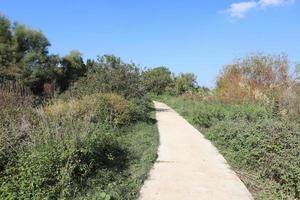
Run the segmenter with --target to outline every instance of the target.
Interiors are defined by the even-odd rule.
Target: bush
[[[107,94],[102,96],[98,103],[96,108],[97,114],[96,113],[97,118],[107,122],[115,126],[126,125],[138,121],[146,120],[148,117],[149,110],[150,106],[150,103],[143,99],[139,100],[133,99],[135,100],[126,100],[120,96],[112,94]]]
[[[126,100],[122,97],[117,95],[111,94],[108,94],[100,96],[98,103],[97,101],[96,110],[96,117],[97,119],[107,123],[115,126],[128,124],[133,121],[135,116],[134,116],[136,111],[134,107],[136,105],[131,102]]]
[[[218,123],[206,132],[206,136],[215,143],[218,148],[231,163],[240,168],[256,171],[260,176],[262,178],[266,178],[278,184],[277,190],[276,192],[284,194],[285,198],[289,197],[300,198],[300,170],[299,166],[300,158],[300,145],[299,147],[300,139],[299,124],[290,122],[269,119],[255,122],[237,121],[233,121],[231,120]],[[267,188],[259,188],[263,190]]]
[[[145,120],[148,116],[149,109],[150,105],[147,101],[143,99],[139,100],[127,100],[123,97],[119,95],[111,93],[99,93],[93,95],[85,96],[80,99],[75,99],[67,101],[59,100],[48,106],[43,109],[44,113],[53,120],[57,120],[58,122],[62,118],[78,118],[85,119],[89,121],[100,122],[104,124],[116,127],[117,126],[124,126],[139,120]]]
[[[195,108],[191,112],[191,116],[192,122],[198,126],[198,127],[207,128],[211,127],[214,124],[220,121],[225,120],[240,120],[242,119],[250,122],[257,121],[264,119],[271,118],[273,115],[270,109],[266,107],[252,104],[235,105],[225,104],[221,104],[217,103],[213,104],[204,102],[198,102],[193,104]]]
[[[1,111],[0,116],[0,199],[121,199],[132,199],[138,197],[138,192],[155,158],[158,141],[157,133],[154,124],[137,122],[143,120],[148,120],[151,104],[143,98],[139,99],[128,98],[112,93],[97,93],[79,98],[54,100],[43,107],[37,108],[32,108],[33,100],[32,96],[23,95],[17,91],[11,92],[0,92]]]
[[[36,126],[38,122],[37,118],[37,114],[33,108],[32,109],[33,98],[29,90],[20,85],[16,82],[10,82],[2,82],[0,85],[0,143],[0,173],[4,168],[5,164],[16,156],[16,152],[20,149],[27,143],[30,138],[30,129]]]
[[[143,98],[146,92],[144,87],[142,83],[142,79],[141,75],[140,70],[134,63],[125,63],[119,58],[113,55],[104,55],[106,56],[99,57],[97,61],[92,63],[89,67],[85,77],[83,77],[78,81],[67,91],[62,95],[68,98],[70,97],[74,98],[82,97],[86,95],[91,95],[97,93],[114,93],[122,96],[127,99],[138,98]]]
[[[161,66],[163,67],[159,67],[151,69],[145,70],[142,75],[143,79],[143,84],[146,89],[146,91],[156,95],[161,95],[165,93],[168,87],[172,84],[173,80],[172,74],[170,70],[168,68]]]
[[[45,199],[72,198],[87,189],[89,179],[95,175],[98,171],[105,170],[117,171],[125,168],[128,159],[126,150],[121,148],[116,139],[112,134],[107,134],[91,124],[87,125],[79,120],[75,122],[66,122],[58,129],[65,135],[61,135],[53,128],[46,123],[42,125],[31,133],[35,136],[35,140],[25,150],[18,153],[18,158],[8,163],[5,170],[1,176],[0,198],[7,199],[29,199],[33,198],[38,199]]]
[[[168,85],[167,92],[170,94],[177,96],[182,95],[186,93],[190,93],[197,92],[197,91],[199,88],[196,75],[191,73],[183,73],[178,76],[174,77],[174,79],[172,83]]]
[[[91,96],[87,96],[80,99],[71,99],[67,101],[58,99],[60,100],[55,101],[42,109],[40,109],[40,114],[41,112],[42,116],[49,117],[51,120],[58,121],[65,119],[76,118],[86,119],[87,121],[91,120],[92,116],[94,116],[95,111],[95,107],[97,99]]]
[[[28,129],[28,140],[19,149],[15,146],[11,147],[14,156],[7,155],[1,150],[1,154],[8,158],[5,162],[1,159],[3,167],[0,173],[0,199],[102,199],[106,198],[115,199],[133,199],[138,196],[138,192],[147,173],[150,169],[156,157],[156,151],[158,143],[158,137],[157,130],[154,124],[140,123],[133,125],[128,125],[112,129],[103,126],[102,120],[91,121],[84,115],[89,115],[89,110],[85,108],[80,110],[80,116],[75,112],[70,114],[70,110],[74,108],[68,105],[66,111],[66,117],[61,113],[56,113],[59,109],[50,109],[44,112],[40,111],[38,115],[38,124],[33,128]],[[123,104],[115,102],[109,98],[123,101],[124,99],[117,95],[109,94],[99,94],[94,96],[84,97],[85,102],[89,99],[101,102],[112,103],[116,110],[123,109]],[[125,108],[129,105],[125,105],[124,111],[130,113],[137,112],[135,109]],[[64,107],[67,102],[60,101],[57,107]],[[71,105],[82,105],[73,102]],[[110,101],[106,102],[102,98]],[[57,106],[55,102],[52,106]],[[100,112],[95,111],[95,115]],[[54,113],[58,114],[55,118]],[[125,113],[124,116],[130,116]],[[136,118],[130,118],[131,121]]]
[[[276,55],[256,54],[251,54],[251,55],[241,59],[239,59],[231,65],[227,65],[217,79],[216,93],[219,100],[228,103],[241,103],[250,102],[268,105],[277,104],[280,111],[288,112],[290,114],[299,114],[298,86],[297,80],[294,75],[290,75],[290,63],[287,56],[283,54]],[[297,72],[293,73],[297,75]]]

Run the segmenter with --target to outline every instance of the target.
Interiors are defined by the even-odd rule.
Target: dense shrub
[[[238,120],[242,119],[250,122],[255,121],[259,121],[263,119],[271,118],[273,115],[273,110],[269,107],[252,104],[241,104],[243,105],[235,104],[213,103],[205,101],[199,101],[189,100],[185,98],[180,97],[175,99],[175,102],[172,97],[170,98],[165,98],[166,101],[170,103],[178,109],[179,109],[181,113],[189,118],[190,121],[197,126],[203,128],[209,128],[214,124],[223,120]]]
[[[278,55],[252,54],[252,55],[239,59],[232,64],[225,66],[224,71],[217,77],[216,93],[219,100],[223,102],[232,103],[243,103],[247,102],[262,103],[266,105],[277,104],[280,110],[284,110],[293,114],[299,114],[299,107],[297,79],[290,74],[290,63],[287,56],[282,54]]]
[[[99,101],[97,104],[96,109],[96,118],[100,120],[109,124],[117,126],[118,125],[125,125],[130,123],[135,118],[135,114],[138,110],[135,110],[135,106],[136,105],[131,102],[126,100],[122,97],[117,95],[109,94],[105,94],[107,95],[100,96]]]
[[[143,98],[131,98],[112,93],[94,93],[90,95],[79,95],[79,98],[69,98],[53,99],[34,108],[35,103],[34,98],[29,90],[15,82],[4,82],[0,86],[0,199],[122,199],[133,199],[138,196],[138,192],[153,162],[156,158],[156,150],[158,143],[157,131],[152,123],[148,121],[151,102]]]
[[[197,79],[196,75],[191,73],[182,73],[177,76],[174,77],[174,79],[171,84],[169,84],[166,90],[167,93],[173,95],[177,96],[182,95],[186,93],[190,93],[197,92],[199,88],[198,86]]]
[[[217,124],[206,132],[206,136],[216,144],[216,145],[230,162],[231,163],[238,167],[255,171],[263,178],[267,178],[278,184],[276,189],[278,193],[277,198],[284,198],[291,197],[300,198],[300,170],[299,166],[300,160],[300,139],[299,124],[291,122],[288,122],[270,119],[261,121],[251,122],[226,120]],[[267,188],[259,188],[263,190]]]
[[[157,131],[152,124],[140,123],[133,123],[141,120],[140,116],[148,116],[148,108],[139,106],[137,100],[131,101],[115,94],[96,94],[78,99],[74,99],[69,102],[60,100],[38,110],[29,107],[35,114],[37,121],[34,127],[28,127],[26,134],[27,140],[21,143],[19,138],[14,139],[23,145],[19,148],[14,144],[1,140],[13,152],[9,153],[1,145],[0,199],[72,199],[76,198],[83,199],[108,199],[131,199],[136,198],[143,181],[152,164],[156,157],[156,150],[158,142]],[[111,125],[118,128],[110,129]],[[112,121],[106,119],[111,116]],[[16,129],[10,131],[17,133]],[[10,132],[6,132],[11,138]]]
[[[139,68],[133,63],[125,63],[119,58],[113,55],[104,55],[106,56],[99,57],[97,61],[92,62],[89,65],[88,71],[85,76],[75,83],[63,96],[70,97],[81,97],[86,95],[90,95],[96,93],[115,93],[125,97],[126,99],[133,98],[143,98],[146,92],[143,84]]]
[[[0,197],[5,199],[9,198],[16,199],[26,199],[35,198],[39,199],[50,198],[70,198],[75,196],[87,187],[89,178],[94,176],[98,171],[103,169],[110,170],[121,170],[125,168],[128,159],[126,150],[121,148],[114,135],[105,133],[95,125],[86,123],[79,120],[73,121],[64,121],[63,125],[54,127],[46,121],[41,124],[37,129],[32,130],[32,139],[29,145],[22,151],[18,152],[17,158],[7,163],[6,168],[1,175]]]
[[[145,98],[146,89],[143,83],[140,69],[133,63],[125,63],[120,58],[110,55],[99,57],[98,61],[88,60],[85,64],[80,53],[75,51],[61,58],[57,55],[50,55],[48,51],[50,44],[43,33],[17,23],[12,26],[8,19],[0,15],[0,124],[0,199],[120,199],[129,200],[136,199],[142,183],[156,158],[156,152],[158,144],[158,132],[153,119],[148,115],[152,108],[152,103]]]
[[[87,68],[83,60],[81,53],[77,51],[71,51],[70,53],[61,59],[61,63],[62,67],[58,74],[57,79],[57,83],[60,89],[60,91],[63,91],[67,89],[71,83],[75,82],[78,78],[84,76],[87,70]]]
[[[166,67],[155,67],[157,68],[148,69],[142,72],[143,86],[145,87],[146,91],[152,95],[165,95],[167,94],[176,96],[181,95],[187,93],[192,93],[201,90],[198,85],[196,75],[192,73],[182,73],[177,76],[176,76]]]
[[[30,136],[29,132],[31,128],[35,127],[37,123],[37,114],[33,108],[32,109],[33,97],[30,91],[22,86],[16,82],[9,81],[0,83],[0,143],[0,171],[4,170],[4,166],[10,159],[14,158],[18,149],[22,148],[24,144],[26,144]]]
[[[100,93],[92,95],[86,96],[79,99],[75,99],[66,101],[62,100],[59,100],[53,104],[46,107],[42,110],[47,116],[54,120],[60,121],[63,118],[80,118],[89,121],[99,122],[107,125],[114,126],[121,126],[128,125],[133,122],[140,120],[145,120],[148,118],[148,114],[150,105],[146,100],[128,100],[121,96],[116,94],[110,93]]]
[[[148,69],[143,72],[142,74],[143,80],[143,84],[147,92],[153,93],[153,94],[157,95],[161,95],[165,93],[167,89],[173,81],[173,79],[171,71],[166,67],[162,67],[157,67],[152,69]]]
[[[103,94],[94,94],[96,95],[85,96],[81,98],[77,99],[75,98],[67,100],[68,99],[63,99],[53,100],[53,102],[51,102],[46,106],[45,106],[41,109],[39,109],[39,113],[44,117],[49,118],[50,121],[53,121],[58,123],[63,120],[65,119],[80,118],[78,119],[84,120],[90,122],[95,115],[96,111],[96,106],[99,102],[100,96]]]

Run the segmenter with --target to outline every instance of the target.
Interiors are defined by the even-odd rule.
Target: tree
[[[89,67],[87,70],[86,76],[79,80],[74,85],[70,90],[72,96],[79,96],[91,94],[99,92],[107,92],[116,93],[125,97],[126,98],[142,98],[145,93],[142,82],[140,71],[138,67],[133,63],[127,63],[123,62],[120,58],[113,55],[105,55],[99,58],[95,61],[90,60],[86,63]]]
[[[165,67],[156,67],[158,68],[150,69],[149,69],[143,72],[143,81],[147,91],[153,93],[157,95],[160,95],[166,92],[166,88],[171,84],[173,80],[172,75],[169,69]]]
[[[12,34],[10,21],[4,16],[0,15],[0,78],[13,79],[13,77],[17,75],[17,70],[14,64],[13,50],[12,43]]]
[[[48,40],[43,34],[41,31],[37,31],[20,24],[16,23],[15,23],[13,28],[14,32],[14,38],[16,47],[16,51],[22,55],[24,55],[29,52],[33,52],[38,53],[45,55],[48,53],[48,48],[50,44]]]
[[[57,66],[59,62],[59,57],[55,55],[48,55],[48,48],[50,44],[47,38],[43,34],[42,32],[34,30],[22,25],[15,23],[13,30],[14,31],[13,38],[13,43],[14,47],[16,64],[21,72],[21,78],[26,86],[30,87],[35,94],[42,94],[44,91],[44,84],[54,84],[56,77],[55,73]]]
[[[120,58],[113,55],[105,55],[98,58],[97,63],[98,68],[97,72],[101,78],[102,86],[102,90],[106,92],[115,92],[124,96],[127,98],[136,97],[141,97],[145,94],[142,86],[139,68],[133,63],[127,63],[123,62]]]
[[[171,89],[172,93],[175,95],[180,95],[185,93],[189,91],[192,91],[198,88],[197,79],[196,75],[191,73],[184,73],[182,74],[181,74],[177,77],[175,77],[174,83],[172,88]]]
[[[5,16],[1,15],[0,16],[0,28],[1,26],[0,33],[0,43],[10,43],[12,36],[11,30],[11,26],[10,22]]]
[[[72,83],[85,74],[87,70],[87,68],[83,60],[80,52],[78,51],[71,51],[69,54],[62,58],[61,62],[62,68],[62,72],[59,77],[59,85],[62,91],[66,90],[69,86]]]

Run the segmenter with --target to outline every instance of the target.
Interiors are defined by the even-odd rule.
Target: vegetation
[[[126,63],[114,55],[104,55],[95,60],[84,61],[79,51],[71,51],[68,55],[62,56],[49,54],[48,49],[50,43],[43,33],[17,23],[12,24],[5,16],[0,16],[0,181],[0,199],[136,199],[140,188],[148,172],[156,158],[156,152],[158,144],[158,132],[153,118],[151,97],[167,103],[178,111],[205,134],[217,147],[257,199],[300,199],[300,93],[299,76],[297,67],[294,74],[290,75],[289,62],[286,55],[274,55],[254,54],[226,66],[217,79],[216,88],[212,90],[198,85],[196,75],[189,73],[174,75],[166,66],[143,70],[133,63]]]
[[[193,92],[178,96],[165,95],[156,97],[160,100],[165,102],[174,108],[191,122],[195,126],[201,130],[207,138],[213,142],[229,163],[234,169],[252,193],[256,199],[296,199],[300,198],[300,132],[299,113],[298,109],[299,105],[298,84],[297,79],[289,75],[288,61],[285,56],[271,56],[256,54],[240,60],[236,63],[225,67],[224,71],[218,77],[216,89],[211,91],[202,89]]]
[[[29,91],[15,83],[2,84],[1,92],[0,139],[1,148],[0,155],[0,199],[43,199],[48,198],[55,199],[64,198],[71,199],[75,198],[116,199],[133,199],[137,197],[140,187],[156,157],[156,153],[158,142],[158,135],[154,122],[149,114],[149,105],[137,105],[133,99],[126,99],[121,95],[110,93],[97,93],[79,98],[53,99],[44,106],[36,108],[32,106],[34,98]]]
[[[139,68],[133,63],[124,63],[121,59],[111,55],[100,57],[97,61],[89,60],[85,63],[78,51],[73,51],[63,57],[49,54],[47,49],[50,44],[47,39],[40,31],[36,31],[17,23],[12,26],[7,18],[0,16],[1,31],[0,36],[0,141],[0,199],[129,199],[136,199],[142,184],[155,159],[158,145],[158,132],[153,118],[151,101],[146,98],[146,91],[142,84],[142,75]]]
[[[14,80],[18,81],[27,87],[31,89],[34,94],[50,96],[54,93],[55,89],[59,89],[61,92],[67,89],[68,85],[84,74],[86,67],[79,52],[73,51],[68,55],[62,58],[57,55],[50,55],[48,51],[50,44],[48,40],[43,34],[42,32],[34,30],[22,24],[16,23],[12,26],[9,20],[4,16],[0,15],[0,22],[1,26],[0,35],[0,81],[7,80]]]
[[[15,84],[13,92],[8,88],[2,87],[0,137],[1,148],[0,161],[0,199],[42,199],[49,198],[53,199],[66,198],[93,199],[132,199],[136,198],[142,183],[156,158],[156,152],[158,144],[158,136],[155,122],[149,114],[149,111],[140,110],[141,105],[136,106],[134,100],[127,100],[118,94],[106,93],[97,93],[77,99],[59,100],[54,99],[45,106],[36,108],[32,107],[32,97],[28,94],[21,95],[23,89]]]

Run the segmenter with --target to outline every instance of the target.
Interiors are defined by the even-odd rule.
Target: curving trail
[[[160,145],[158,155],[158,159],[150,173],[149,177],[142,188],[140,194],[140,200],[230,200],[248,200],[253,199],[251,195],[243,183],[230,168],[223,157],[209,141],[197,130],[173,110],[163,103],[155,102],[155,106],[157,111],[156,116],[158,122],[158,126],[160,134]]]

